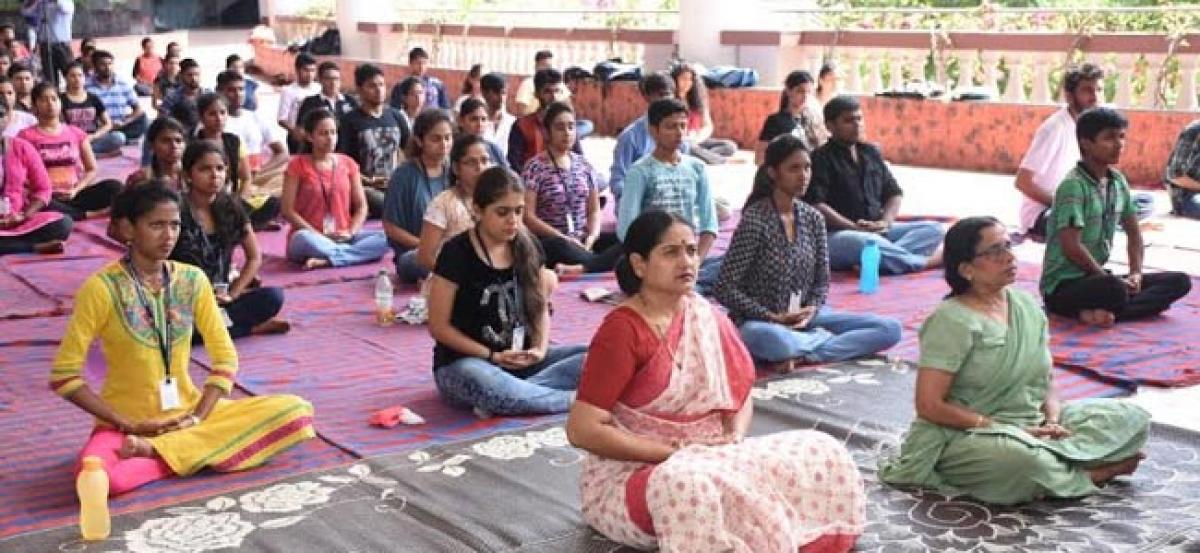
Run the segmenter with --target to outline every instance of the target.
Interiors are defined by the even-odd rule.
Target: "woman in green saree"
[[[916,388],[916,417],[905,437],[899,455],[881,461],[880,479],[892,485],[916,485],[963,493],[993,504],[1015,504],[1043,497],[1077,497],[1096,492],[1099,485],[1115,477],[1132,473],[1144,456],[1140,451],[1148,437],[1149,413],[1121,399],[1089,399],[1060,404],[1053,391],[1047,319],[1033,296],[1010,287],[1016,277],[1016,263],[1005,227],[992,217],[973,217],[959,221],[945,236],[945,277],[952,291],[921,327],[919,371]]]

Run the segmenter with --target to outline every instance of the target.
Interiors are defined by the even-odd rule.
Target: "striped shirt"
[[[86,86],[87,91],[97,96],[103,104],[111,120],[115,123],[123,122],[132,113],[134,106],[138,106],[138,98],[132,86],[114,75],[110,85],[101,85],[94,76],[88,79]]]

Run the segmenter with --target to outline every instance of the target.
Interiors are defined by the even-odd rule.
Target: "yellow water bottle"
[[[82,462],[82,469],[77,478],[77,492],[80,503],[80,513],[79,524],[83,540],[92,541],[104,540],[110,535],[111,525],[107,501],[109,490],[109,483],[108,476],[104,469],[103,461],[98,456],[86,456]]]

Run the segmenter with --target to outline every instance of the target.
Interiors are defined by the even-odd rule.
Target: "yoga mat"
[[[292,477],[277,483],[114,518],[112,538],[99,550],[174,546],[232,548],[241,551],[285,551],[301,553],[332,551],[518,551],[532,553],[591,552],[629,552],[592,531],[581,519],[578,477],[584,454],[568,445],[560,424],[550,423],[484,438],[427,447],[417,451],[371,458],[348,467]],[[867,483],[867,526],[855,549],[865,551],[949,551],[1053,549],[1068,552],[1147,550],[1170,543],[1172,550],[1189,551],[1200,547],[1200,532],[1195,525],[1195,505],[1200,504],[1200,435],[1166,426],[1155,426],[1146,449],[1148,457],[1134,476],[1121,478],[1087,499],[1040,501],[1013,507],[1000,507],[920,489],[899,489],[879,484],[875,469],[880,458],[894,452],[912,415],[912,373],[845,363],[814,372],[759,382],[755,387],[755,417],[750,434],[761,435],[796,429],[816,429],[845,442]],[[78,539],[74,527],[62,528],[0,540],[0,548],[24,551],[58,550]]]
[[[60,309],[59,302],[54,299],[44,295],[5,268],[0,267],[0,319],[24,318],[55,315]]]
[[[285,336],[251,337],[237,341],[240,364],[239,384],[252,394],[294,393],[312,402],[317,410],[318,430],[324,438],[362,457],[404,451],[434,443],[470,438],[505,429],[521,428],[547,420],[543,417],[496,417],[481,421],[471,411],[450,406],[439,400],[431,371],[433,344],[426,326],[395,325],[383,328],[375,324],[371,283],[365,280],[288,289],[288,314],[294,330]],[[383,429],[367,424],[372,412],[397,405],[405,405],[424,417],[427,424]],[[402,307],[410,294],[400,294],[395,304]],[[201,351],[195,358],[203,365],[209,361]]]
[[[6,500],[0,503],[0,537],[71,523],[79,513],[74,488],[74,464],[92,429],[92,418],[48,389],[48,376],[58,341],[34,338],[47,328],[24,329],[30,337],[20,347],[10,342],[0,343],[0,367],[4,367],[4,378],[0,380],[0,444],[0,482]],[[132,512],[264,483],[311,470],[328,468],[348,462],[353,457],[317,438],[278,455],[261,468],[239,473],[221,474],[204,472],[192,477],[154,483],[110,501],[114,513]],[[207,372],[194,365],[191,370],[193,381],[202,382]],[[94,390],[99,390],[99,381],[89,379]],[[4,322],[6,333],[9,325],[28,321]],[[61,318],[47,320],[61,323]]]

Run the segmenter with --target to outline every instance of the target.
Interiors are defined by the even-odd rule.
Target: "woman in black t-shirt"
[[[119,156],[121,147],[126,144],[126,136],[119,131],[113,131],[111,121],[106,112],[104,105],[96,95],[87,91],[85,87],[85,78],[82,64],[75,62],[66,67],[66,90],[61,95],[62,122],[79,128],[89,135],[94,154],[100,157],[112,157]]]
[[[493,167],[480,174],[472,199],[479,219],[475,227],[446,242],[440,251],[430,284],[429,307],[429,329],[435,341],[435,382],[442,397],[450,403],[472,407],[479,416],[567,412],[574,399],[586,346],[549,346],[550,323],[546,279],[540,249],[521,223],[525,206],[525,189],[518,176],[503,167]]]
[[[179,236],[169,259],[197,266],[205,272],[211,282],[231,337],[236,338],[253,334],[276,334],[290,331],[290,323],[275,318],[284,302],[283,289],[273,287],[253,287],[263,260],[256,236],[250,225],[249,217],[235,199],[222,191],[228,166],[222,149],[211,141],[199,140],[189,145],[184,152],[182,162],[187,191],[180,206],[181,224]],[[239,246],[243,249],[245,262],[239,274],[231,280],[232,251]]]
[[[818,112],[820,108],[815,108],[812,101],[814,82],[812,75],[808,71],[799,70],[790,72],[785,80],[784,89],[781,93],[779,111],[768,116],[764,122],[755,151],[755,165],[762,165],[766,145],[779,135],[791,133],[803,141],[807,151],[812,152],[829,140],[829,133],[824,124],[824,120]]]

